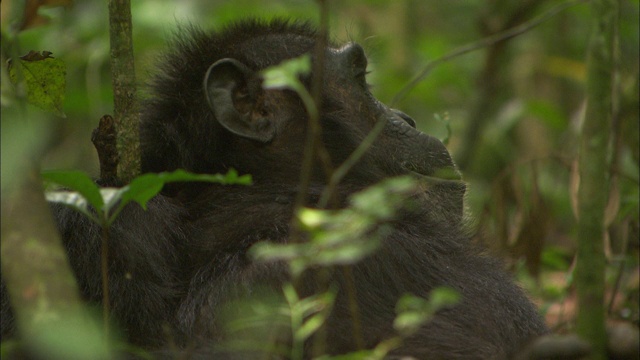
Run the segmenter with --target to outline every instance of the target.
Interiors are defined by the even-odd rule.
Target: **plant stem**
[[[108,251],[108,237],[109,239],[108,225],[106,222],[102,226],[101,258],[102,289],[103,301],[103,320],[105,343],[108,343],[110,330],[110,305],[109,288],[108,265],[108,260],[109,256]]]

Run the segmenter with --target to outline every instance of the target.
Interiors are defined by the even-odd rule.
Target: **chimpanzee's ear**
[[[259,89],[250,88],[260,86],[259,82],[255,81],[256,77],[255,73],[244,64],[234,59],[226,58],[216,62],[209,67],[204,79],[204,88],[208,103],[218,122],[231,133],[249,139],[262,142],[269,142],[274,137],[274,129],[271,123],[266,119],[260,119],[252,121],[252,111],[255,106],[255,95]]]

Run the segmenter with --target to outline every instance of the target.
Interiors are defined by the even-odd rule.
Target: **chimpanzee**
[[[314,48],[320,36],[310,24],[280,20],[239,22],[219,32],[209,33],[192,27],[182,31],[162,61],[141,109],[142,172],[159,172],[183,169],[198,173],[224,173],[231,169],[253,176],[252,186],[187,183],[169,186],[149,203],[147,212],[136,205],[128,206],[111,228],[110,297],[112,316],[131,343],[161,353],[171,345],[199,358],[264,357],[260,352],[220,350],[217,346],[230,336],[221,325],[231,302],[260,293],[259,289],[272,289],[278,294],[290,277],[286,264],[253,262],[246,251],[258,241],[289,242],[293,211],[299,184],[309,116],[295,91],[262,88],[261,70],[307,53],[315,60]],[[320,113],[321,141],[332,165],[341,165],[379,121],[387,122],[379,138],[337,186],[336,206],[345,206],[350,195],[390,177],[410,174],[423,182],[423,191],[413,197],[417,205],[394,220],[393,230],[384,237],[380,250],[354,265],[304,275],[295,285],[301,295],[310,295],[325,287],[338,288],[335,303],[325,326],[305,346],[305,359],[322,353],[339,354],[372,347],[395,334],[392,324],[398,299],[406,293],[427,298],[434,287],[449,286],[462,296],[457,305],[443,309],[390,354],[425,359],[501,359],[511,357],[529,340],[547,331],[535,308],[498,262],[471,241],[463,219],[464,189],[448,151],[440,141],[416,130],[414,121],[405,114],[381,104],[370,92],[366,81],[367,59],[361,46],[351,43],[341,46],[329,44],[324,51]],[[53,210],[82,292],[89,303],[101,302],[100,241],[98,227],[72,210],[54,205]],[[307,206],[314,208],[327,184],[327,173],[316,163],[307,192]],[[3,335],[14,329],[3,320]],[[309,87],[313,76],[302,76],[301,80]],[[2,315],[11,316],[4,298]],[[274,336],[279,341],[288,342],[286,334]]]

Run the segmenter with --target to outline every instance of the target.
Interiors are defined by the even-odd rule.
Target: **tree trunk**
[[[23,176],[17,190],[8,201],[3,203],[1,256],[2,276],[8,292],[17,326],[25,346],[43,357],[52,358],[67,358],[80,355],[77,351],[93,353],[94,358],[102,357],[106,348],[100,346],[101,336],[99,330],[85,312],[80,298],[78,289],[59,235],[44,197],[40,177],[36,167],[32,166]],[[67,346],[74,343],[64,338],[75,335],[82,338],[84,348],[80,349]]]

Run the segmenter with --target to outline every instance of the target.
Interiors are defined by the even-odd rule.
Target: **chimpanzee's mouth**
[[[396,150],[395,157],[400,166],[406,171],[414,174],[426,180],[430,179],[434,182],[453,181],[460,181],[461,177],[446,146],[438,139],[417,130],[415,121],[411,117],[396,109],[391,109],[379,103],[386,121],[385,140],[394,143]]]
[[[415,130],[419,135],[415,135],[420,139],[419,143],[422,145],[417,148],[419,156],[409,156],[403,160],[400,164],[406,171],[416,174],[423,178],[431,180],[435,182],[450,181],[461,181],[462,177],[455,165],[450,153],[442,142],[436,138]]]
[[[421,178],[431,182],[444,182],[453,181],[457,182],[462,180],[462,177],[459,171],[453,166],[448,166],[436,168],[428,167],[422,167],[417,164],[412,163],[408,162],[404,162],[400,164],[404,169],[413,174]]]

